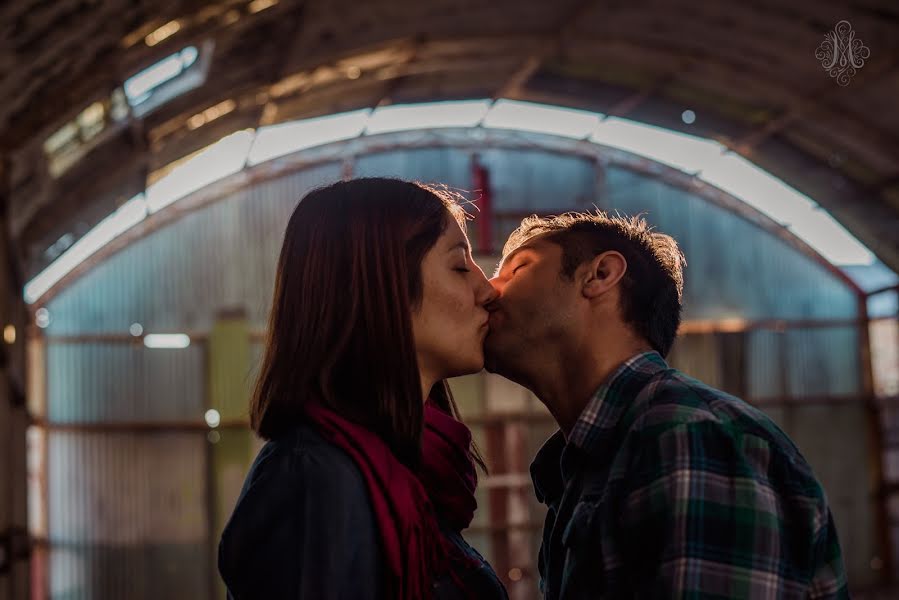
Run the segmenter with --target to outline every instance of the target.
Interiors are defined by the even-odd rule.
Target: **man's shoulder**
[[[761,410],[740,398],[689,376],[673,367],[656,374],[641,390],[634,403],[634,413],[630,430],[635,431],[647,429],[665,429],[693,424],[718,425],[726,429],[732,429],[746,433],[754,433],[766,436],[774,434],[777,438],[784,435],[773,421]]]
[[[764,411],[736,396],[710,386],[675,369],[669,369],[658,374],[645,386],[636,400],[629,424],[621,439],[621,450],[628,454],[628,449],[645,448],[647,444],[659,448],[666,447],[665,458],[677,461],[677,457],[669,454],[679,448],[680,452],[695,451],[721,453],[733,452],[749,465],[754,465],[761,475],[772,465],[779,465],[778,471],[790,472],[797,480],[811,483],[815,478],[809,465],[789,436]]]
[[[626,464],[620,468],[630,469],[637,453],[654,457],[662,464],[689,464],[691,469],[717,469],[724,464],[745,476],[806,496],[818,497],[823,493],[812,469],[791,438],[763,411],[738,397],[712,387],[675,369],[668,369],[655,377],[641,392],[629,427],[624,434],[618,457]]]

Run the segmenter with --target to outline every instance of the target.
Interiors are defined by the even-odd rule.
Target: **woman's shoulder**
[[[380,576],[376,524],[364,479],[352,459],[310,427],[302,426],[264,444],[246,477],[244,487],[220,538],[218,559],[219,571],[235,597],[285,597],[285,590],[302,589],[308,591],[294,596],[300,598],[323,598],[318,589],[342,590],[347,586],[346,573],[354,573],[363,579],[372,580]],[[270,595],[259,590],[273,590]]]
[[[374,518],[367,486],[360,470],[349,456],[308,425],[301,425],[279,437],[269,441],[261,448],[247,474],[226,531],[231,533],[247,521],[255,522],[263,515],[278,515],[276,519],[298,520],[303,523],[307,518],[300,515],[312,515],[323,521],[350,518],[357,522],[366,522]]]
[[[284,434],[265,443],[259,452],[250,469],[246,483],[250,485],[261,479],[274,477],[285,483],[292,483],[299,490],[313,488],[325,482],[330,488],[337,487],[349,491],[358,491],[365,488],[365,481],[359,468],[351,457],[342,449],[327,440],[313,427],[307,424],[300,424]]]

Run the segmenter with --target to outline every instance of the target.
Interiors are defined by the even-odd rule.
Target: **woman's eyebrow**
[[[461,241],[451,247],[448,251],[450,253],[458,249],[463,249],[467,252],[471,251],[469,245],[467,241]]]

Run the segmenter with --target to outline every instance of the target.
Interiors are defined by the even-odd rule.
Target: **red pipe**
[[[493,224],[492,193],[489,176],[489,171],[480,163],[478,155],[472,157],[472,187],[474,191],[481,193],[474,203],[478,210],[476,218],[478,242],[477,248],[480,254],[493,254]]]

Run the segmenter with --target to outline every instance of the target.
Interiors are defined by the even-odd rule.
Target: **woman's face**
[[[484,366],[483,342],[487,332],[488,313],[484,306],[497,295],[472,257],[467,238],[454,218],[447,214],[448,224],[444,232],[422,261],[423,294],[420,307],[412,313],[413,332],[419,367],[424,382],[434,383],[440,379],[479,372]]]

